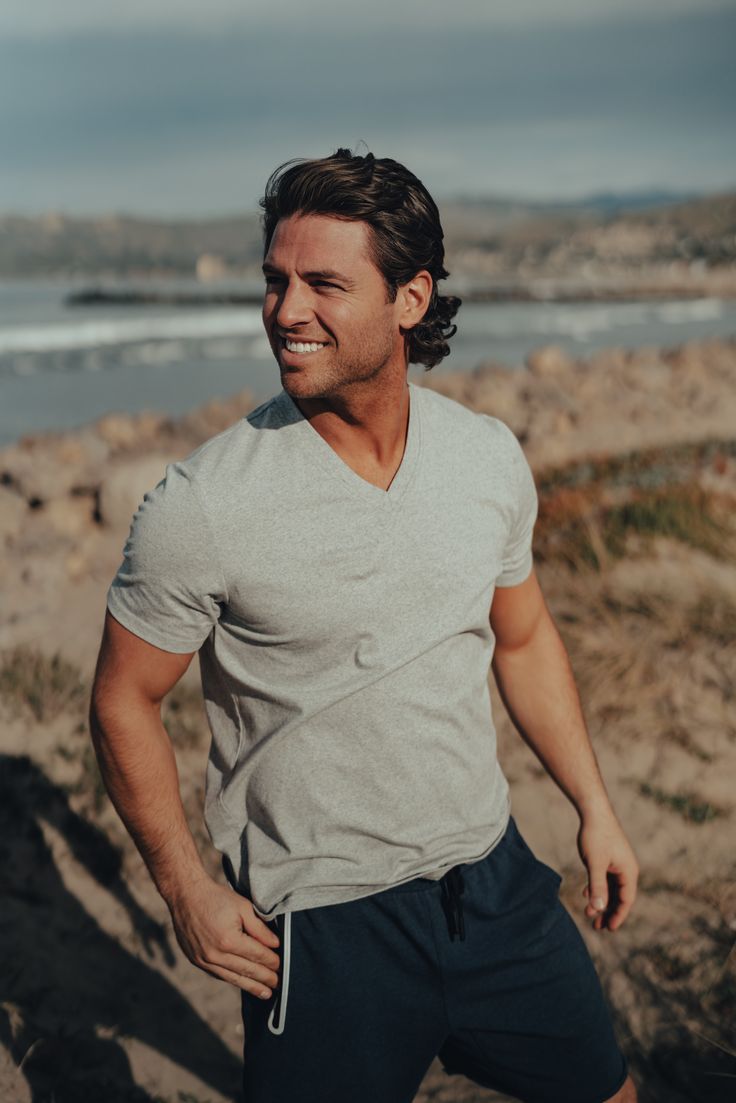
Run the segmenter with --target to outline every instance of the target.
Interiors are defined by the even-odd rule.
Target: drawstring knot
[[[461,898],[465,888],[462,873],[459,866],[454,866],[440,880],[442,892],[442,904],[447,920],[450,937],[452,941],[457,934],[460,940],[465,940],[464,918]]]

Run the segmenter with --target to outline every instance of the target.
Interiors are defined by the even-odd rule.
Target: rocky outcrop
[[[98,519],[102,524],[119,530],[130,521],[146,492],[152,489],[164,476],[166,466],[169,461],[166,455],[155,455],[134,458],[117,464],[101,481],[98,496]]]
[[[466,375],[448,373],[424,376],[421,382],[473,408],[500,418],[516,432],[533,467],[541,467],[587,456],[617,454],[647,445],[660,445],[709,438],[733,438],[736,434],[736,339],[691,342],[672,348],[604,349],[585,359],[573,359],[557,346],[544,346],[529,354],[525,366],[513,371],[491,362]]]

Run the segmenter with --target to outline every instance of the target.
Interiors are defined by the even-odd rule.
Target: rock
[[[556,434],[568,434],[576,427],[571,413],[565,410],[560,410],[555,413],[553,423],[553,432]]]
[[[536,377],[555,378],[568,374],[572,367],[572,360],[560,346],[546,345],[533,350],[527,355],[525,363],[530,372]]]
[[[97,421],[95,426],[97,434],[109,445],[113,452],[128,451],[143,447],[149,447],[157,441],[161,429],[167,420],[165,415],[148,411],[144,411],[135,416],[125,414],[113,413],[106,415]]]
[[[0,486],[0,545],[13,543],[20,534],[27,512],[27,504],[19,495],[3,486]]]
[[[80,537],[94,525],[94,517],[95,503],[91,496],[68,496],[54,499],[42,508],[42,515],[56,532],[61,535],[73,538]]]
[[[89,428],[71,434],[43,437],[26,437],[0,452],[0,475],[29,503],[38,504],[66,496],[75,488],[89,488],[97,484],[101,467],[108,459],[110,447]]]
[[[226,399],[214,398],[207,403],[183,416],[172,428],[191,435],[195,441],[203,441],[231,426],[254,407],[253,393],[246,389]]]
[[[67,574],[70,580],[75,582],[80,580],[88,574],[90,566],[87,555],[81,549],[75,549],[67,555],[65,563]]]
[[[164,476],[167,463],[171,462],[171,457],[160,454],[122,461],[110,470],[100,483],[98,506],[100,521],[109,527],[122,529],[130,525],[133,515],[142,501],[146,492],[153,489]]]
[[[624,350],[618,347],[611,347],[594,352],[588,359],[584,374],[589,375],[600,372],[609,375],[620,375],[626,363],[626,356]]]

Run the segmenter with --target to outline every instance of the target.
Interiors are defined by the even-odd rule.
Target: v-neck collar
[[[402,459],[389,487],[385,490],[365,479],[354,471],[316,430],[287,392],[282,390],[280,398],[290,410],[289,422],[299,426],[305,444],[326,469],[345,483],[355,492],[363,496],[366,501],[385,508],[393,507],[411,482],[420,450],[421,438],[420,388],[409,381],[409,412],[406,441]]]

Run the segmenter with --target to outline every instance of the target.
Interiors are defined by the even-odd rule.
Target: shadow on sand
[[[141,1041],[230,1099],[240,1099],[241,1063],[158,970],[132,954],[105,932],[64,884],[40,826],[41,821],[53,827],[64,839],[77,860],[124,908],[146,953],[151,955],[156,947],[170,965],[174,959],[165,930],[137,905],[120,875],[121,854],[98,829],[71,810],[66,795],[27,756],[0,755],[0,1043],[8,1049],[30,1085],[33,1103],[154,1103],[154,1098],[134,1082],[125,1048],[116,1040],[120,1035]]]

